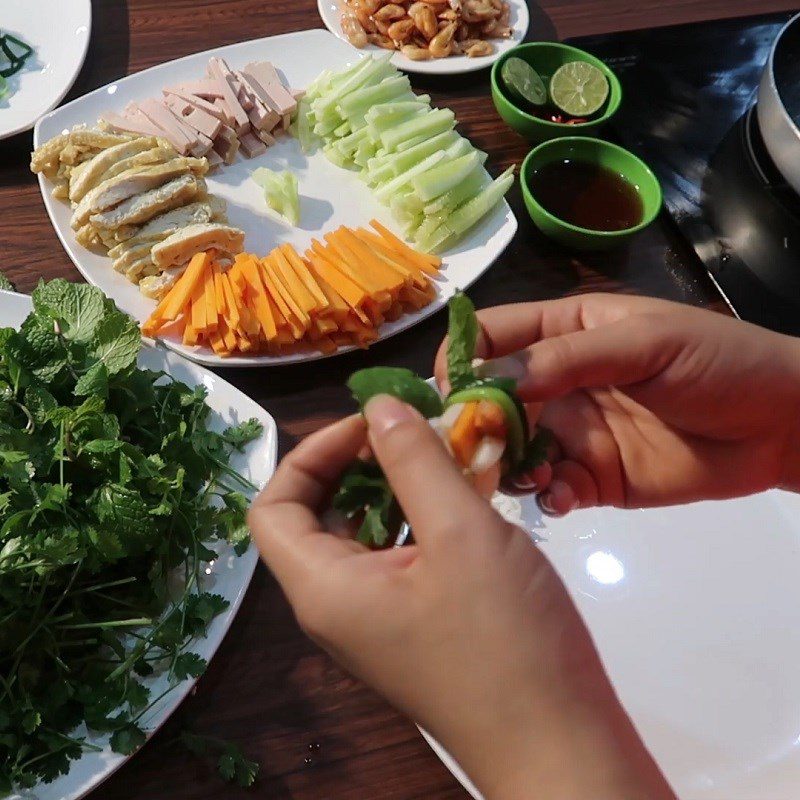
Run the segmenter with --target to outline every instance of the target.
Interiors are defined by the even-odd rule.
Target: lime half
[[[547,92],[544,82],[535,70],[525,61],[517,57],[510,57],[502,64],[501,77],[511,94],[537,106],[541,106],[547,104]]]
[[[574,117],[587,117],[597,112],[607,100],[610,89],[608,80],[600,69],[588,63],[575,61],[565,64],[558,69],[552,77],[550,83],[550,95],[554,104],[562,111]]]

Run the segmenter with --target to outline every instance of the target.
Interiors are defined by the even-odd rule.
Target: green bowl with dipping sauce
[[[604,62],[587,52],[565,44],[549,42],[534,42],[520,45],[506,52],[494,64],[491,71],[491,85],[493,102],[501,118],[518,133],[530,141],[541,142],[559,137],[592,134],[615,115],[622,101],[622,90],[619,80]],[[586,62],[598,68],[605,76],[609,84],[609,96],[602,108],[587,122],[578,124],[558,123],[535,116],[519,104],[506,88],[501,75],[503,64],[509,57],[517,57],[528,63],[540,76],[547,87],[553,74],[564,64],[577,61]]]
[[[662,191],[658,180],[650,168],[638,157],[621,147],[603,140],[585,137],[566,137],[545,142],[532,150],[523,162],[520,181],[525,205],[532,220],[545,235],[564,246],[583,251],[607,250],[624,244],[655,220],[662,207]],[[623,213],[634,207],[625,200],[638,201],[636,217],[630,227],[614,230],[601,230],[576,224],[556,215],[551,209],[565,203],[570,207],[568,217],[602,220],[606,214]],[[565,164],[579,167],[578,176],[594,176],[594,180],[583,182],[574,180],[575,173],[564,173],[561,180],[543,184],[542,179]],[[612,202],[609,189],[615,187],[622,190],[616,202]],[[625,185],[615,184],[618,180],[626,181]]]

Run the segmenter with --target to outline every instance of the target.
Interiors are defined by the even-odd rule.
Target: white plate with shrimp
[[[530,15],[526,0],[507,0],[511,14],[510,20],[511,36],[507,38],[488,39],[494,50],[489,56],[469,57],[465,55],[453,55],[442,58],[433,58],[426,60],[413,60],[400,52],[396,52],[392,59],[395,66],[407,72],[443,75],[451,75],[469,73],[488,68],[506,52],[522,43],[527,33],[530,22]],[[319,13],[326,27],[339,38],[350,41],[343,27],[343,0],[318,0]],[[361,51],[376,53],[385,52],[378,45],[368,44]]]
[[[732,501],[702,503],[666,509],[624,511],[612,509],[581,510],[561,519],[543,518],[533,498],[506,501],[558,570],[591,630],[618,694],[647,745],[681,800],[795,800],[800,784],[800,616],[800,496],[777,491]],[[476,800],[481,795],[450,756],[435,741],[428,740],[438,755]]]

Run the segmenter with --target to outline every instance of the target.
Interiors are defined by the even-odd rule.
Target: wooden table
[[[357,681],[346,675],[300,633],[278,587],[263,568],[259,568],[235,623],[196,692],[148,746],[92,796],[109,800],[136,798],[183,800],[245,797],[371,800],[465,798],[466,794],[422,741],[413,725]],[[122,76],[182,55],[244,39],[321,26],[312,0],[93,0],[93,34],[88,58],[71,98]],[[470,292],[479,307],[520,300],[555,298],[569,293],[599,290],[643,293],[723,309],[721,300],[692,253],[664,219],[639,238],[628,253],[573,259],[544,241],[529,222],[516,187],[510,196],[521,230],[502,259]],[[343,383],[352,370],[376,363],[410,367],[425,375],[444,331],[445,315],[441,314],[370,351],[301,367],[265,370],[226,371],[224,376],[260,402],[277,418],[283,453],[300,438],[352,409]],[[81,280],[59,243],[45,213],[36,182],[28,170],[30,134],[0,143],[0,266],[22,291],[30,291],[41,277]],[[544,0],[539,7],[529,1],[532,13],[531,39],[548,39],[793,8],[786,0],[637,0]],[[441,80],[414,78],[414,85],[455,110],[463,132],[489,154],[492,169],[521,161],[527,150],[525,143],[500,122],[489,99],[487,74]],[[263,767],[257,786],[249,792],[224,786],[210,769],[170,743],[183,727],[235,740]]]

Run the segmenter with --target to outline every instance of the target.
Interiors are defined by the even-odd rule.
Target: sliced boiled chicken
[[[142,168],[133,168],[102,182],[84,196],[73,212],[71,227],[76,230],[84,224],[94,212],[102,212],[140,193],[156,188],[178,176],[191,172],[204,173],[208,166],[197,159],[179,157],[164,163]]]
[[[178,207],[193,199],[206,190],[205,182],[190,173],[180,176],[154,189],[131,197],[114,208],[102,213],[92,215],[89,220],[97,229],[113,229],[126,225],[141,224],[164,212]]]
[[[153,261],[158,267],[165,268],[188,262],[193,255],[199,252],[214,249],[233,255],[242,252],[244,241],[244,232],[238,228],[218,223],[194,224],[181,229],[153,247],[151,255]]]
[[[70,178],[69,199],[74,202],[78,202],[88,191],[100,183],[108,169],[114,165],[144,151],[157,147],[158,141],[155,137],[140,137],[114,146],[103,151],[90,161],[86,162],[86,166],[78,172],[73,171]]]

